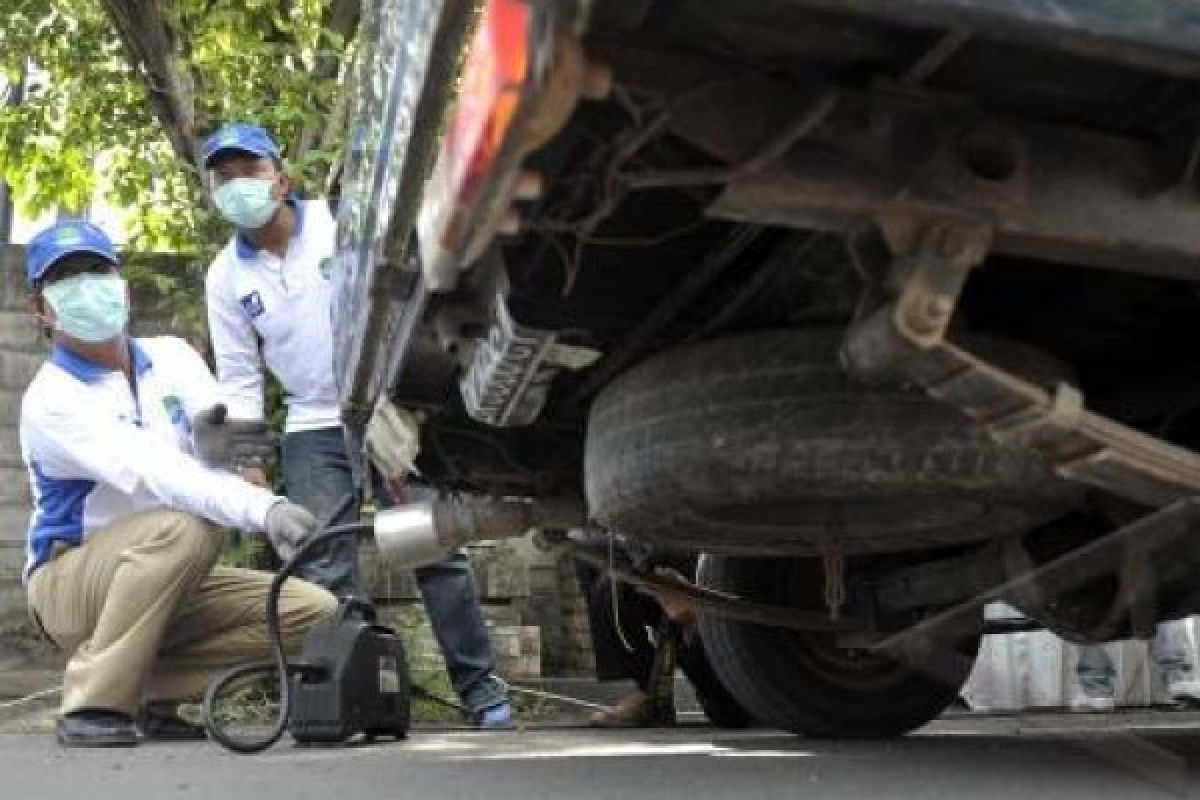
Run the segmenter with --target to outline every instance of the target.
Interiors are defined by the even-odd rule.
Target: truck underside
[[[1200,226],[1195,225],[1200,148],[1200,15],[1173,4],[1000,0],[827,1],[595,0],[585,25],[567,24],[566,2],[531,6],[539,44],[515,122],[490,174],[501,190],[482,189],[448,269],[425,256],[390,300],[391,335],[346,366],[350,402],[368,409],[379,392],[421,418],[420,473],[440,487],[498,496],[583,497],[593,522],[633,540],[705,554],[695,591],[712,609],[701,629],[722,678],[752,713],[795,731],[834,735],[876,735],[908,730],[942,710],[970,670],[986,601],[1005,598],[1043,625],[1079,642],[1147,635],[1156,621],[1200,610],[1193,579],[1200,549],[1187,543],[1200,467],[1200,370],[1193,355],[1200,274]],[[603,66],[603,100],[559,90],[564,72]]]

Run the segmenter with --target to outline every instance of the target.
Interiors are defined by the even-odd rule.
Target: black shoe
[[[179,717],[172,714],[148,711],[143,711],[139,716],[137,725],[144,737],[149,740],[162,741],[192,741],[203,740],[207,738],[205,727],[190,723]]]
[[[136,745],[138,742],[132,718],[124,713],[102,710],[82,710],[65,714],[56,721],[56,733],[59,743],[66,747],[127,747]]]

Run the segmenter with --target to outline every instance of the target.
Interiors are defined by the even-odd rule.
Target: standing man
[[[135,720],[146,738],[203,738],[204,732],[175,716],[179,701],[200,695],[215,674],[238,663],[265,659],[269,653],[264,610],[270,574],[215,566],[223,541],[218,525],[265,533],[275,547],[287,556],[316,526],[311,513],[228,472],[205,466],[193,453],[218,439],[213,420],[219,389],[198,354],[178,338],[132,339],[125,334],[129,306],[113,244],[101,230],[81,220],[60,222],[32,238],[25,255],[32,310],[53,339],[53,351],[24,394],[20,422],[21,449],[35,496],[23,576],[32,617],[48,637],[69,656],[56,735],[66,746],[123,746],[136,744]],[[286,649],[297,652],[305,632],[333,612],[336,600],[320,587],[294,580],[287,583],[279,602]]]
[[[263,418],[263,361],[283,386],[288,410],[282,456],[285,494],[323,519],[357,488],[340,413],[333,369],[332,296],[331,274],[337,229],[324,199],[304,200],[293,193],[281,168],[280,149],[262,127],[247,124],[228,124],[204,142],[203,165],[209,175],[214,204],[221,215],[237,228],[234,237],[209,267],[206,288],[209,322],[219,378],[234,417]],[[465,552],[442,564],[416,571],[422,597],[454,686],[476,725],[487,728],[511,728],[513,718],[506,687],[494,672],[494,658]],[[340,595],[361,593],[355,540],[343,537],[315,560],[301,574]],[[347,522],[357,517],[356,503],[334,522]]]
[[[1189,655],[1183,621],[1170,621],[1158,625],[1154,635],[1149,642],[1150,657],[1164,674],[1168,694],[1172,701],[1181,705],[1200,706],[1200,682],[1194,677],[1194,666]],[[1080,647],[1076,669],[1080,692],[1072,701],[1072,710],[1082,712],[1112,712],[1116,709],[1115,692],[1116,671],[1111,658],[1103,645],[1089,645]]]

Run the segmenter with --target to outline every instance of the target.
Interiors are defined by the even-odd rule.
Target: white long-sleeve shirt
[[[286,432],[292,432],[340,426],[341,420],[333,363],[331,264],[335,249],[336,225],[323,199],[305,200],[289,200],[296,214],[296,224],[284,258],[254,246],[244,235],[237,233],[210,265],[205,284],[210,333],[220,385],[232,416],[253,419],[263,418],[263,361],[283,386],[288,410]]]
[[[220,400],[217,385],[200,356],[183,340],[171,337],[130,340],[135,386],[124,376],[57,346],[23,395],[20,422],[21,449],[33,489],[34,507],[27,538],[26,578],[50,557],[56,543],[76,547],[95,531],[132,513],[157,508],[172,508],[192,513],[218,524],[261,533],[268,511],[280,498],[225,471],[207,468],[192,456],[191,419]]]

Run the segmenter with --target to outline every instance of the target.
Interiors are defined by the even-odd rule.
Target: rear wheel
[[[767,725],[814,737],[845,738],[883,738],[902,735],[935,718],[954,701],[971,672],[981,639],[978,633],[958,642],[936,644],[928,648],[922,663],[901,662],[877,651],[840,647],[832,636],[763,626],[704,614],[699,622],[704,647],[723,685],[749,714]],[[813,559],[748,559],[710,555],[701,558],[697,581],[706,588],[733,593],[747,598],[812,610],[821,607],[819,595],[824,585],[820,562]]]

